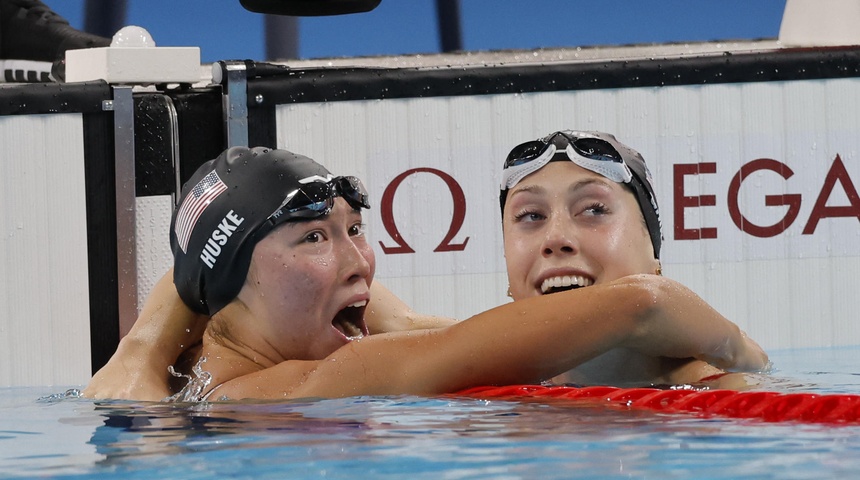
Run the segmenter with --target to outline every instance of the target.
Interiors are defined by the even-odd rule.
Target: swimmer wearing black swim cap
[[[368,196],[361,182],[356,177],[335,177],[325,168],[310,158],[287,151],[264,148],[231,147],[216,158],[203,164],[183,187],[170,227],[170,240],[174,258],[174,282],[182,300],[193,310],[210,316],[219,311],[236,297],[244,284],[255,245],[278,225],[286,221],[317,218],[330,212],[336,196],[342,196],[354,209],[369,208]]]

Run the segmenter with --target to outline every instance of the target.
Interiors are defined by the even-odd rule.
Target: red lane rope
[[[704,417],[724,417],[757,419],[769,422],[793,421],[815,423],[836,423],[851,424],[860,423],[860,395],[845,394],[784,393],[761,391],[707,390],[665,390],[653,388],[622,388],[606,386],[580,387],[525,385],[514,385],[501,387],[477,387],[458,392],[456,395],[484,399],[520,400],[526,398],[543,398],[564,399],[586,404],[600,404],[623,408],[648,410],[675,413],[690,413]]]

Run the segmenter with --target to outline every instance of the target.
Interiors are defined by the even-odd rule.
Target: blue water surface
[[[131,479],[198,478],[407,478],[411,479],[512,478],[848,478],[860,471],[860,425],[834,425],[713,418],[582,405],[553,401],[512,401],[404,396],[252,403],[178,404],[90,400],[65,396],[63,387],[0,388],[0,478],[58,478],[105,477]],[[772,352],[775,370],[759,388],[767,390],[835,394],[860,394],[860,347]]]

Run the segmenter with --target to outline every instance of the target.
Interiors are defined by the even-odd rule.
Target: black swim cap
[[[192,310],[211,316],[235,299],[244,284],[255,245],[265,234],[257,235],[262,225],[269,223],[269,217],[283,206],[285,199],[309,182],[328,182],[333,178],[328,170],[308,157],[281,150],[262,148],[231,147],[214,160],[204,163],[184,185],[171,222],[170,240],[174,258],[174,282],[181,298]]]

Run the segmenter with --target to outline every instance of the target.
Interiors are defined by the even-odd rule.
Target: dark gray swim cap
[[[552,133],[542,138],[523,143],[513,148],[506,159],[503,168],[500,190],[500,205],[503,217],[508,191],[521,180],[551,162],[558,161],[572,161],[578,165],[619,183],[626,185],[632,190],[642,212],[651,240],[655,257],[659,259],[662,241],[661,224],[658,206],[652,185],[653,181],[644,159],[640,153],[618,141],[613,135],[607,133],[564,130]]]
[[[190,308],[200,313],[211,315],[223,308],[236,297],[244,284],[255,245],[271,230],[273,213],[277,217],[284,203],[309,183],[329,184],[333,178],[328,170],[308,157],[281,150],[262,148],[233,147],[223,152],[218,158],[204,163],[184,185],[171,223],[170,240],[174,258],[174,282],[181,298]]]

